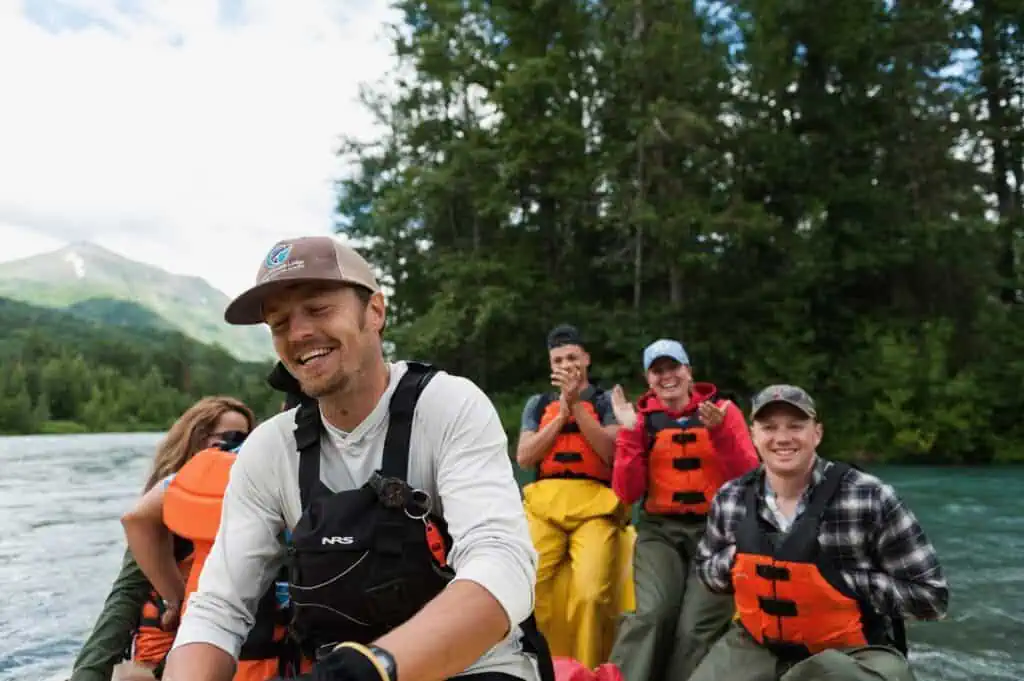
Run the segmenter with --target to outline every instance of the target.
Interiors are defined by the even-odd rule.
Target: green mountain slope
[[[0,415],[0,433],[164,430],[199,397],[217,394],[231,395],[245,401],[262,419],[276,412],[282,398],[264,383],[273,362],[248,363],[236,359],[220,348],[203,345],[179,332],[147,327],[108,326],[61,310],[33,306],[0,297]]]
[[[223,311],[229,301],[228,297],[201,278],[171,274],[159,268],[131,260],[91,243],[76,243],[56,251],[5,263],[0,270],[0,295],[34,305],[69,309],[78,315],[121,326],[148,326],[160,328],[174,328],[203,343],[220,345],[239,360],[272,359],[273,351],[269,335],[264,327],[234,327],[223,322]],[[131,306],[119,305],[117,301],[135,303]],[[149,311],[150,315],[140,314],[139,307]]]
[[[177,330],[172,324],[149,309],[137,303],[131,301],[108,298],[91,298],[68,305],[64,310],[78,318],[97,322],[103,325],[112,326],[120,326],[132,328],[147,328],[171,331]]]

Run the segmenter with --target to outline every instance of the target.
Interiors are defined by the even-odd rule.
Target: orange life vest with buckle
[[[763,478],[755,471],[747,474],[744,517],[736,529],[736,554],[732,574],[738,620],[756,641],[784,659],[799,660],[827,649],[889,644],[906,654],[906,643],[902,619],[891,619],[878,614],[871,605],[853,593],[818,540],[822,517],[851,466],[836,462],[828,468],[822,481],[813,489],[806,509],[784,536],[758,515],[758,489]]]
[[[701,517],[707,516],[712,499],[726,479],[714,449],[707,429],[695,413],[684,417],[681,422],[673,419],[663,410],[644,413],[648,445],[648,490],[643,508],[650,514]]]
[[[200,574],[218,532],[224,495],[236,454],[217,448],[210,448],[197,453],[174,477],[165,494],[163,509],[164,524],[175,534],[189,539],[194,547],[194,563],[186,584],[184,612],[187,608],[188,597],[197,589]],[[299,662],[297,652],[286,633],[291,611],[280,604],[277,597],[278,584],[288,576],[283,571],[263,595],[257,605],[254,624],[241,650],[233,681],[262,681],[279,676],[291,676]],[[303,661],[303,671],[311,667]]]
[[[612,467],[599,456],[583,435],[575,418],[570,415],[547,455],[542,459],[538,467],[537,479],[556,478],[567,478],[590,479],[610,486],[612,476]],[[560,408],[558,396],[549,393],[543,396],[537,408],[540,413],[538,431],[557,418]],[[596,401],[603,391],[597,387],[587,399],[580,399],[581,406],[600,424],[600,418],[596,406]]]
[[[133,662],[151,667],[160,663],[170,651],[175,637],[175,630],[165,631],[161,628],[160,620],[166,609],[163,600],[155,590],[151,590],[147,599],[143,604],[133,643],[131,658]],[[173,536],[174,555],[179,571],[183,578],[189,578],[192,573],[191,569],[194,562],[193,544],[180,536]]]

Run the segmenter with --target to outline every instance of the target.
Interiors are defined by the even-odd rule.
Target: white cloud
[[[29,4],[0,2],[0,188],[0,260],[48,250],[72,240],[91,240],[128,256],[180,273],[200,275],[232,296],[249,285],[267,248],[280,237],[330,232],[335,195],[333,183],[343,170],[336,152],[342,135],[368,136],[374,131],[370,114],[356,101],[360,82],[375,82],[394,65],[383,22],[395,17],[386,0],[185,0],[29,0]]]

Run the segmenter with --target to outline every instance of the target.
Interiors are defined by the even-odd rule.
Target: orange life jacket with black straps
[[[574,417],[570,416],[547,455],[539,463],[536,479],[563,478],[590,479],[606,485],[611,485],[612,467],[601,458],[585,438]],[[552,392],[542,396],[537,407],[539,426],[538,430],[542,429],[557,418],[560,408],[558,396]],[[604,391],[594,386],[593,393],[580,401],[581,406],[600,424],[601,420],[596,407],[596,401]]]
[[[131,658],[134,662],[151,666],[161,663],[168,653],[173,643],[175,635],[175,631],[164,631],[161,627],[161,618],[166,610],[163,600],[155,590],[151,590],[147,599],[143,604],[133,642]],[[173,550],[176,563],[183,578],[190,578],[194,561],[193,543],[181,537],[173,536]]]
[[[210,448],[196,454],[174,477],[165,494],[163,509],[164,523],[174,534],[189,539],[194,547],[194,562],[186,584],[184,612],[188,598],[197,588],[200,574],[218,532],[224,495],[236,454],[217,448]],[[309,664],[300,660],[297,648],[289,637],[287,628],[291,613],[284,598],[278,599],[279,588],[285,595],[287,574],[284,568],[258,602],[255,621],[241,650],[233,681],[265,681],[272,678],[293,676],[298,668],[309,670]]]
[[[696,520],[707,516],[711,501],[726,478],[711,442],[708,431],[695,412],[676,421],[663,410],[645,412],[644,417],[648,444],[648,489],[644,505],[645,511],[651,514],[690,517]],[[719,405],[721,399],[709,396]]]
[[[880,645],[893,646],[905,655],[907,650],[903,619],[882,616],[868,603],[852,592],[818,538],[822,520],[851,465],[835,462],[827,469],[823,480],[812,490],[807,507],[787,534],[782,535],[758,514],[758,491],[762,478],[757,470],[746,474],[745,516],[736,529],[736,553],[732,576],[738,620],[753,638],[781,658],[797,661],[827,649]]]

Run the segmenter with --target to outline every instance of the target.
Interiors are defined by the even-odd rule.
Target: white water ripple
[[[0,602],[0,681],[65,680],[81,643],[91,629],[118,569],[125,542],[118,517],[131,506],[141,490],[159,434],[0,437],[0,583],[5,587]],[[938,549],[952,587],[951,612],[944,622],[910,624],[911,655],[918,681],[1019,681],[1024,678],[1024,648],[1017,642],[1024,627],[1024,505],[1024,469],[878,468],[871,469],[893,485],[920,519]]]

